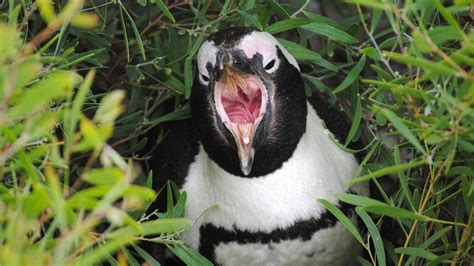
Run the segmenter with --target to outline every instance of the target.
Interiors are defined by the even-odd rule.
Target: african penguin
[[[354,265],[359,248],[354,238],[316,199],[324,199],[336,205],[357,223],[352,207],[337,201],[335,194],[349,191],[348,182],[358,165],[356,157],[340,149],[334,141],[344,140],[350,127],[341,113],[317,96],[309,101],[305,97],[304,84],[296,60],[271,34],[246,27],[226,28],[211,35],[202,45],[197,55],[197,72],[190,99],[192,119],[169,123],[170,133],[158,147],[151,162],[155,176],[155,188],[159,189],[170,178],[183,190],[187,192],[186,217],[196,222],[183,236],[186,244],[219,265]],[[151,209],[166,210],[166,193],[161,193]],[[369,194],[366,186],[351,187],[350,192],[365,195]],[[159,252],[151,253],[161,259]]]

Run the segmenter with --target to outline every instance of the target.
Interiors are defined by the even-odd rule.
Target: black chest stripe
[[[209,259],[215,261],[215,247],[221,243],[226,243],[235,242],[241,244],[248,244],[259,243],[263,244],[276,243],[286,240],[293,240],[300,239],[304,241],[310,240],[313,234],[319,230],[331,227],[335,225],[337,220],[333,215],[326,210],[319,218],[313,218],[301,221],[297,221],[292,225],[286,228],[279,228],[267,233],[268,232],[250,232],[246,230],[237,229],[234,225],[234,229],[230,231],[221,227],[217,227],[209,223],[203,224],[200,228],[200,241],[199,252]],[[354,215],[353,206],[345,203],[339,202],[339,208],[346,216],[351,217]]]

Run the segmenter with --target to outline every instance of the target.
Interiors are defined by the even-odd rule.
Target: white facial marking
[[[238,48],[242,49],[248,58],[252,58],[256,53],[260,53],[263,58],[263,67],[267,66],[272,60],[275,60],[274,65],[266,71],[269,73],[273,73],[278,68],[280,61],[278,57],[276,47],[277,45],[290,64],[294,65],[299,71],[299,67],[296,60],[294,58],[272,35],[266,32],[261,32],[255,31],[248,35],[243,38],[238,46]]]
[[[280,62],[278,56],[276,47],[277,45],[290,64],[299,69],[298,63],[292,55],[270,34],[266,32],[260,32],[256,31],[244,36],[237,46],[236,49],[242,49],[248,58],[252,58],[256,53],[260,53],[262,55],[263,59],[262,65],[267,73],[272,73],[278,69]],[[209,81],[209,74],[206,67],[209,62],[214,67],[216,63],[216,55],[219,50],[212,41],[204,41],[197,55],[197,63],[199,74],[199,80],[203,85],[207,85]]]
[[[213,67],[216,63],[216,55],[219,49],[215,46],[213,42],[207,41],[205,41],[202,45],[197,55],[197,63],[199,74],[199,79],[202,84],[207,85],[209,81],[209,74],[206,66],[209,62]]]

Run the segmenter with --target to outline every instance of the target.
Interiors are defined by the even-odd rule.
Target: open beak
[[[248,176],[251,171],[255,152],[253,145],[255,134],[259,124],[262,120],[266,106],[267,93],[264,85],[261,79],[256,75],[245,74],[228,64],[225,64],[222,74],[215,85],[215,101],[217,111],[221,119],[232,134],[235,140],[240,163],[240,167],[243,174]]]

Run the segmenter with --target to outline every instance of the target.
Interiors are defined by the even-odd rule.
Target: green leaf
[[[124,191],[123,195],[126,196],[132,196],[141,198],[147,200],[153,200],[156,196],[155,191],[150,188],[145,187],[137,185],[129,185]]]
[[[220,17],[228,12],[228,9],[230,5],[233,1],[229,0],[225,0],[224,4],[223,5],[219,14],[219,18]]]
[[[451,26],[436,26],[438,27],[434,27],[428,31],[428,34],[432,41],[436,44],[442,44],[448,41],[458,41],[462,40],[463,36],[461,35],[457,29]]]
[[[317,34],[320,35],[327,37],[330,39],[341,42],[350,44],[359,42],[354,38],[350,35],[345,32],[330,25],[316,22],[312,22],[312,23],[305,25],[301,26],[301,28],[308,30]]]
[[[307,11],[303,11],[304,15],[308,18],[313,22],[316,22],[329,25],[342,30],[343,28],[340,24],[333,20],[325,16],[324,16]]]
[[[441,255],[427,263],[426,266],[436,266],[444,264],[448,264],[452,261],[448,260],[455,255],[459,253],[456,252],[448,252],[448,253]]]
[[[395,165],[382,168],[363,176],[354,178],[349,181],[351,185],[355,183],[363,182],[368,181],[371,179],[395,173],[417,167],[421,165],[426,164],[426,161],[422,160],[415,160],[413,161],[408,163]]]
[[[165,15],[168,19],[174,23],[175,23],[175,19],[172,14],[162,0],[153,0],[153,2],[155,2],[159,8]]]
[[[187,193],[184,191],[180,193],[178,200],[175,207],[174,206],[174,211],[175,217],[184,217],[185,213],[185,206],[187,198]]]
[[[436,62],[424,59],[420,57],[414,57],[407,54],[403,54],[392,52],[383,52],[384,55],[393,60],[407,64],[417,66],[426,71],[428,70],[438,74],[456,75],[457,72],[453,69],[439,62]]]
[[[321,56],[317,53],[302,46],[293,42],[278,38],[277,40],[288,50],[288,52],[294,56],[296,60],[317,60],[321,59]]]
[[[361,48],[360,52],[365,55],[371,59],[375,61],[377,61],[381,59],[380,55],[377,50],[373,47],[366,47],[362,49]]]
[[[75,257],[75,260],[73,265],[77,266],[86,265],[94,265],[100,262],[109,255],[129,243],[131,239],[123,238],[122,239],[110,240],[86,252],[80,256]]]
[[[325,58],[321,58],[318,60],[314,61],[314,63],[324,68],[325,68],[334,72],[337,72],[339,69],[339,67],[324,59]]]
[[[346,146],[351,142],[359,127],[361,121],[362,115],[362,106],[361,102],[360,97],[357,97],[356,102],[356,104],[353,118],[352,119],[352,124],[348,134],[345,141],[344,146]]]
[[[99,106],[94,117],[94,120],[104,124],[113,123],[118,116],[123,112],[123,108],[122,104],[121,104],[125,96],[125,92],[121,90],[114,90],[106,95],[101,101]]]
[[[84,104],[86,96],[90,89],[95,76],[96,70],[90,70],[86,76],[82,84],[81,84],[72,104],[72,108],[67,112],[64,123],[65,123],[65,128],[64,132],[66,133],[66,146],[69,145],[69,141],[71,141],[75,132],[76,132],[77,124],[80,118],[82,108]]]
[[[366,259],[360,256],[356,256],[358,257],[356,259],[359,264],[359,265],[364,266],[373,266],[373,264],[371,263]]]
[[[355,209],[358,215],[359,215],[366,226],[368,230],[374,245],[377,257],[378,265],[382,265],[380,266],[386,265],[386,260],[384,246],[382,240],[382,238],[378,229],[375,224],[370,217],[361,207],[358,207]]]
[[[52,72],[45,78],[31,87],[19,100],[15,106],[9,110],[8,115],[10,117],[15,118],[19,116],[24,116],[29,114],[33,114],[40,111],[49,105],[54,100],[64,98],[75,85],[79,83],[82,77],[72,72],[56,70]]]
[[[134,33],[139,49],[141,53],[143,61],[144,60],[146,60],[146,56],[143,43],[141,37],[140,33],[137,28],[133,19],[129,13],[126,9],[121,2],[119,2],[122,8],[128,19]]]
[[[189,109],[185,109],[183,110],[179,110],[163,115],[158,118],[148,121],[143,123],[143,125],[157,125],[168,121],[172,121],[186,119],[190,117],[190,111]]]
[[[169,179],[166,184],[167,199],[166,202],[167,206],[166,211],[166,217],[169,218],[174,218],[174,209],[173,207],[174,203],[172,189],[171,184]]]
[[[290,30],[307,24],[311,23],[311,20],[303,18],[290,18],[285,20],[279,21],[267,27],[266,27],[265,31],[271,34],[274,34]]]
[[[53,200],[48,193],[43,185],[38,185],[32,193],[25,197],[23,205],[24,205],[24,211],[27,217],[33,219],[37,219],[41,212],[52,206],[51,205],[51,201]]]
[[[445,20],[457,31],[459,35],[464,36],[465,34],[457,20],[446,7],[444,7],[440,0],[433,0],[433,3],[434,5]]]
[[[369,205],[361,208],[365,211],[381,215],[385,215],[393,218],[406,219],[422,221],[428,221],[429,217],[421,215],[411,211],[404,209],[388,205],[387,204],[383,205],[378,204],[376,205]]]
[[[46,112],[41,114],[39,118],[34,122],[34,125],[30,133],[32,139],[37,138],[43,137],[48,134],[52,132],[55,126],[59,116],[58,112],[52,112],[48,111]]]
[[[167,245],[168,248],[187,265],[194,266],[209,266],[213,265],[211,262],[197,252],[183,245],[179,244],[175,244],[173,245]]]
[[[107,239],[111,239],[128,237],[145,236],[149,236],[158,235],[162,233],[175,233],[186,229],[190,227],[192,223],[188,219],[180,218],[174,218],[168,219],[159,219],[151,221],[147,221],[139,224],[140,225],[138,229],[134,226],[128,226],[121,228],[109,233],[106,235]]]
[[[429,247],[430,245],[436,242],[439,238],[443,237],[446,233],[452,230],[452,226],[448,226],[435,231],[433,232],[435,233],[424,242],[420,245],[419,244],[419,248],[424,249],[430,248]],[[409,265],[409,261],[411,261],[411,257],[407,262]]]
[[[426,156],[426,152],[423,148],[419,142],[417,138],[405,124],[402,119],[393,112],[391,110],[384,108],[380,108],[380,110],[387,118],[398,131],[401,134],[420,152]]]
[[[381,3],[377,1],[359,0],[345,0],[345,2],[356,4],[358,4],[369,7],[375,9],[388,10],[386,11],[390,10],[390,4],[386,3]]]
[[[112,185],[116,183],[124,178],[124,174],[120,169],[116,168],[105,168],[103,169],[95,169],[91,170],[84,175],[83,179],[87,182],[94,185]]]
[[[357,228],[346,215],[335,206],[331,203],[323,199],[318,199],[319,202],[329,211],[347,228],[361,245],[364,246],[365,244]]]
[[[30,57],[20,62],[20,63],[16,70],[15,87],[14,86],[15,91],[21,89],[25,86],[35,78],[36,78],[42,69],[42,65],[36,57]],[[2,99],[1,94],[0,92],[0,99]],[[0,50],[1,52],[1,48],[0,46]]]
[[[430,252],[420,248],[410,247],[401,247],[395,249],[395,252],[401,254],[405,254],[417,257],[426,258],[424,259],[432,260],[436,259],[438,256]]]
[[[56,12],[55,14],[53,3],[47,0],[38,0],[37,3],[40,13],[44,20],[45,20],[49,23],[53,21],[56,17]]]
[[[363,206],[361,207],[372,205],[386,205],[386,203],[367,197],[354,194],[342,193],[338,193],[337,195],[336,193],[336,198],[341,201],[344,202],[354,205],[359,206]]]
[[[365,54],[356,65],[351,70],[345,78],[333,91],[334,95],[344,90],[350,86],[359,76],[365,65],[366,59]]]
[[[249,23],[250,25],[255,27],[260,30],[263,30],[263,28],[261,24],[256,17],[244,11],[238,10],[237,11],[242,18],[244,18],[244,21]]]
[[[160,263],[152,256],[149,253],[138,246],[136,245],[132,245],[133,249],[137,252],[139,256],[145,260],[150,266],[160,266]]]
[[[127,60],[127,62],[130,62],[130,53],[129,42],[126,25],[125,22],[123,15],[124,6],[121,4],[120,5],[119,11],[121,24],[125,43],[125,48]]]
[[[190,96],[193,83],[192,63],[192,61],[190,58],[186,58],[184,64],[184,89],[185,87],[184,94],[184,95],[187,100]]]
[[[382,14],[382,10],[378,9],[374,9],[372,15],[372,17],[370,27],[370,32],[373,33],[379,24],[380,19]]]

